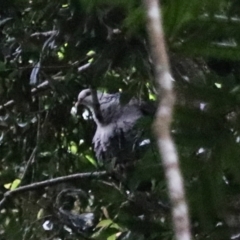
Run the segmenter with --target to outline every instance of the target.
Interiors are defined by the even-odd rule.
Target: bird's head
[[[88,107],[92,107],[93,103],[92,94],[90,89],[85,89],[83,90],[79,93],[77,102],[75,106],[78,107],[80,105],[84,105]]]
[[[92,95],[92,91],[89,89],[85,89],[81,91],[78,96],[78,100],[75,106],[78,107],[79,105],[83,105],[91,109],[93,107],[94,103]],[[97,96],[99,104],[102,105],[111,102],[112,98],[113,100],[113,95],[111,94],[104,93],[99,91],[97,91]]]

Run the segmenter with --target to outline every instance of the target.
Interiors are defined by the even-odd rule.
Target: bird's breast
[[[113,135],[115,127],[114,124],[109,124],[105,126],[98,126],[95,134],[93,140],[94,146],[97,147],[97,145],[101,145],[101,146],[105,152],[107,147],[109,140]]]

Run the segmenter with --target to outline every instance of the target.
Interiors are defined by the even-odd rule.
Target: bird
[[[95,154],[99,164],[112,163],[116,164],[119,163],[126,163],[135,159],[138,152],[138,149],[149,143],[149,139],[143,139],[143,130],[138,128],[137,127],[137,122],[145,115],[153,112],[152,107],[149,108],[150,105],[146,104],[146,102],[133,98],[127,103],[121,103],[121,94],[117,93],[111,94],[99,91],[96,91],[96,95],[94,100],[93,90],[89,89],[83,89],[78,95],[78,99],[75,106],[83,105],[91,111],[96,127],[96,131],[92,141]]]

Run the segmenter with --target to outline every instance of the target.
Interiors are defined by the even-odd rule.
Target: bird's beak
[[[75,107],[78,107],[80,104],[81,106],[81,104],[84,99],[85,98],[78,98],[76,104],[75,102]]]
[[[78,107],[79,103],[77,101],[71,109],[71,114],[75,116],[76,115],[78,111]]]
[[[79,102],[77,101],[74,106],[76,107],[74,108],[78,108],[79,104]]]

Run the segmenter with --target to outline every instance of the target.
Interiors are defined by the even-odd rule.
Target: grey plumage
[[[136,128],[136,124],[139,119],[144,115],[144,104],[137,100],[133,98],[126,104],[120,104],[120,94],[110,94],[104,93],[97,91],[97,98],[100,106],[99,108],[101,117],[99,117],[99,113],[96,113],[97,109],[95,105],[98,103],[93,101],[92,92],[89,88],[79,92],[77,105],[81,104],[85,106],[92,112],[93,118],[97,126],[95,134],[93,138],[94,151],[99,162],[113,161],[120,162],[126,162],[132,159],[136,154],[135,147],[144,139],[141,139],[142,131]]]

